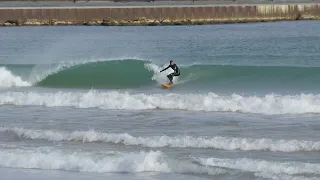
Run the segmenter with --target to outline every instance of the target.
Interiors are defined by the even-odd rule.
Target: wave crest
[[[224,174],[227,171],[216,168],[205,167],[187,162],[181,162],[167,157],[160,151],[154,151],[144,152],[144,151],[132,153],[122,153],[118,155],[112,156],[104,154],[100,155],[98,154],[81,152],[67,153],[56,150],[45,152],[26,150],[0,150],[0,167],[37,169],[60,170],[83,172],[111,172],[134,173],[148,172],[185,173],[203,174],[214,175]]]
[[[234,137],[203,137],[181,136],[177,136],[173,137],[167,136],[137,137],[132,136],[126,133],[114,134],[116,133],[102,133],[91,130],[92,131],[75,131],[70,133],[50,130],[35,130],[20,128],[5,128],[1,127],[0,131],[13,133],[19,137],[30,139],[43,139],[51,141],[71,141],[94,142],[99,142],[114,143],[128,145],[140,145],[146,147],[150,147],[154,148],[159,147],[171,147],[184,148],[188,147],[195,148],[207,148],[228,150],[257,151],[262,151],[266,150],[271,151],[291,152],[300,151],[320,151],[320,141],[287,140],[275,140],[266,138],[260,139]]]
[[[172,93],[168,94],[155,94],[149,95],[141,93],[136,94],[125,92],[112,91],[106,92],[98,92],[95,90],[91,90],[87,93],[75,92],[50,92],[46,93],[30,92],[4,92],[0,93],[0,105],[10,104],[15,105],[57,107],[63,107],[90,108],[113,109],[138,110],[151,109],[174,109],[196,111],[221,112],[237,112],[248,113],[273,114],[293,114],[316,113],[320,113],[320,95],[304,94],[291,96],[289,95],[282,96],[282,95],[269,94],[261,97],[257,96],[243,96],[236,94],[228,96],[220,96],[214,93],[200,94],[176,94]]]
[[[22,78],[16,75],[12,74],[12,72],[8,70],[8,69],[4,67],[0,67],[0,87],[7,87],[24,86],[31,86],[31,84],[23,80],[22,79]]]

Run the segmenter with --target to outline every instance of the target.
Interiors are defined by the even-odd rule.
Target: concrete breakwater
[[[256,4],[254,5],[204,5],[192,6],[188,5],[184,6],[129,6],[85,7],[24,7],[0,8],[0,24],[4,26],[17,26],[56,25],[104,25],[108,26],[129,25],[182,25],[205,24],[228,23],[263,22],[270,21],[293,20],[320,20],[320,4],[270,4],[266,5],[262,4]]]

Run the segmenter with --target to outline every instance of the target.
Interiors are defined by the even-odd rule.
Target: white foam
[[[52,151],[34,151],[18,150],[0,150],[0,167],[19,168],[32,168],[54,170],[61,170],[83,172],[126,172],[130,173],[151,172],[165,172],[188,173],[197,173],[195,174],[205,173],[211,175],[216,175],[227,172],[224,170],[220,170],[216,168],[205,167],[185,162],[184,163],[171,160],[167,157],[160,151],[156,151],[121,154],[114,156],[80,152],[67,153],[56,150]]]
[[[255,173],[253,174],[257,177],[261,177],[265,179],[280,180],[320,180],[320,178],[314,177],[310,177],[296,176],[284,175],[282,174],[278,175],[280,174],[276,174],[260,173]]]
[[[0,105],[6,104],[19,105],[27,105],[53,107],[62,107],[91,108],[114,109],[136,110],[153,109],[174,109],[198,111],[225,112],[259,113],[266,114],[290,114],[313,113],[320,113],[320,95],[304,94],[293,96],[285,96],[270,94],[262,97],[254,96],[243,96],[235,94],[228,96],[220,96],[214,93],[202,94],[156,94],[148,95],[141,93],[137,94],[131,93],[114,91],[104,92],[98,92],[94,90],[90,90],[88,93],[76,92],[58,92],[52,93],[24,92],[4,92],[0,93]]]
[[[39,82],[44,79],[48,76],[59,72],[65,69],[78,65],[94,62],[100,62],[96,60],[89,60],[87,61],[83,61],[75,62],[69,61],[71,62],[60,62],[57,64],[40,64],[34,67],[33,68],[29,76],[26,81],[24,81],[18,76],[12,74],[9,70],[4,67],[0,67],[0,86],[4,87],[25,86],[31,86],[36,83]]]
[[[10,71],[4,67],[0,67],[0,87],[13,87],[24,86],[28,86],[32,85],[27,82],[22,80],[21,77],[15,75]]]
[[[259,139],[243,138],[221,137],[202,137],[180,136],[171,137],[169,136],[134,137],[129,134],[125,133],[116,134],[112,133],[101,133],[93,131],[75,131],[70,133],[66,132],[47,130],[36,130],[20,128],[8,128],[0,127],[0,131],[13,133],[20,137],[30,139],[43,139],[53,141],[71,141],[94,142],[121,143],[127,145],[139,145],[147,147],[171,147],[184,148],[188,147],[195,148],[208,148],[228,150],[241,150],[245,151],[258,150],[281,151],[283,152],[306,151],[320,151],[320,141],[310,141],[288,140]]]
[[[147,70],[148,68],[148,70],[153,72],[154,73],[151,79],[161,84],[162,83],[169,82],[168,77],[167,79],[167,75],[173,72],[175,72],[170,68],[161,73],[159,72],[163,69],[167,67],[167,65],[165,65],[161,67],[155,64],[149,63],[148,63],[144,65]],[[174,83],[175,82],[179,79],[175,76],[173,79]]]
[[[247,158],[235,159],[230,159],[210,158],[200,158],[198,162],[205,166],[219,167],[224,168],[235,169],[248,172],[262,173],[271,175],[276,174],[294,175],[303,174],[320,174],[320,164],[316,164],[297,162],[272,162],[263,160],[245,159]]]

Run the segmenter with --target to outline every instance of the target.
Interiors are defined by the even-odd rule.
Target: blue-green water
[[[0,28],[1,41],[0,48],[0,158],[1,173],[10,179],[18,179],[28,174],[31,179],[54,179],[59,178],[82,179],[262,179],[320,179],[320,174],[320,132],[319,114],[320,110],[320,46],[319,21],[287,22],[201,26],[126,27],[20,27]],[[168,81],[166,75],[173,71],[158,72],[169,64],[169,60],[174,60],[181,70],[181,75],[173,80],[175,84],[172,89],[163,89],[160,84]]]

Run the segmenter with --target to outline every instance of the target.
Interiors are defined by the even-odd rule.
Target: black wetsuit
[[[175,76],[179,76],[180,75],[180,71],[177,65],[175,64],[171,65],[171,63],[169,66],[162,70],[160,72],[164,71],[171,67],[174,71],[174,72],[166,76],[169,78],[170,82],[172,81],[174,75]]]

